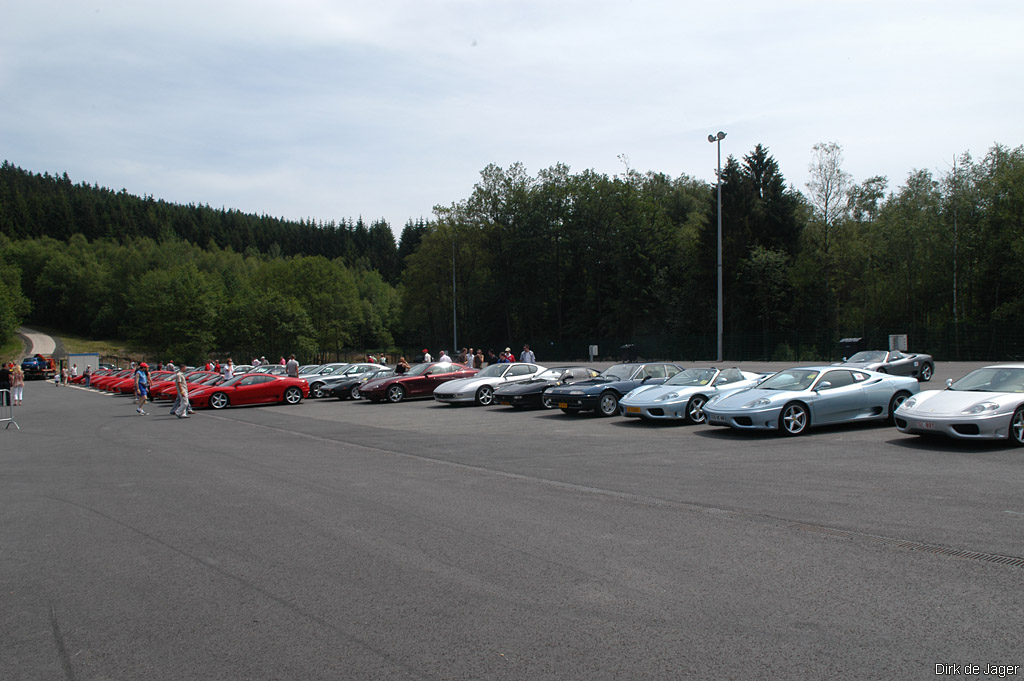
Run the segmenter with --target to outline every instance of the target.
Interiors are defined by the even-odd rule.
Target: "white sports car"
[[[530,363],[514,362],[516,363],[498,363],[490,365],[470,378],[452,380],[436,387],[433,393],[434,399],[441,402],[456,404],[475,404],[486,406],[493,403],[495,387],[508,383],[528,380],[545,371],[545,367]]]
[[[958,439],[981,439],[1008,440],[1018,446],[1024,446],[1024,364],[991,365],[974,371],[956,381],[947,381],[947,389],[924,391],[904,402],[895,413],[895,424],[901,432],[923,435],[939,434]]]
[[[919,382],[913,378],[834,366],[808,366],[783,370],[762,381],[758,386],[709,399],[704,408],[708,424],[747,430],[776,430],[785,435],[805,434],[810,427],[870,420],[886,420],[891,418],[903,401],[919,391]]]
[[[681,419],[690,424],[699,424],[705,422],[704,405],[712,395],[720,395],[755,386],[765,375],[733,368],[721,370],[716,368],[693,368],[680,371],[661,385],[641,386],[628,393],[620,402],[620,412],[623,416],[650,419]]]

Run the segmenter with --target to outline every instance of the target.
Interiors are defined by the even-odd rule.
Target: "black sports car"
[[[540,407],[551,408],[555,406],[551,401],[543,396],[544,391],[551,386],[570,384],[596,377],[601,373],[594,369],[580,366],[571,367],[557,367],[546,370],[532,379],[520,382],[506,384],[497,388],[494,393],[494,404],[510,406],[517,408],[536,408]]]
[[[934,361],[932,355],[891,351],[860,351],[842,362],[841,366],[848,366],[890,374],[915,377],[921,382],[928,382],[934,374]]]
[[[394,375],[394,370],[387,368],[379,368],[363,373],[352,374],[326,381],[322,389],[324,396],[333,396],[341,400],[352,399],[356,400],[361,399],[359,387],[369,380]]]
[[[545,391],[545,396],[566,414],[575,414],[585,410],[595,410],[600,416],[613,416],[619,413],[618,400],[633,389],[642,385],[658,385],[682,370],[679,366],[671,363],[653,362],[640,364],[623,363],[614,365],[605,370],[597,377],[569,385],[552,386]]]

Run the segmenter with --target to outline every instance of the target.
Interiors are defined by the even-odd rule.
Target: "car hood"
[[[675,385],[671,386],[659,385],[641,386],[631,391],[623,398],[622,403],[638,404],[652,402],[669,394],[677,393],[678,397],[673,400],[686,400],[691,396],[699,392],[706,393],[714,393],[718,390],[713,386],[708,385],[702,386],[691,386]]]
[[[541,380],[528,380],[503,384],[496,389],[496,392],[507,394],[517,394],[535,392],[543,392],[546,388],[557,385],[557,381]]]
[[[753,388],[739,390],[723,396],[711,403],[709,402],[708,407],[730,409],[739,407],[755,400],[766,398],[774,402],[780,402],[790,399],[795,396],[807,396],[811,391],[803,391],[787,390],[783,391],[777,390]]]
[[[604,379],[589,379],[583,381],[555,386],[549,389],[553,392],[583,391],[587,393],[598,393],[607,388],[614,388],[621,391],[631,389],[638,382],[632,379],[623,380],[619,379],[610,380]]]
[[[913,397],[914,402],[913,406],[902,410],[908,413],[955,416],[961,415],[963,411],[977,404],[985,402],[992,402],[1007,408],[1014,408],[1024,401],[1024,394],[974,391],[935,390],[921,392]]]

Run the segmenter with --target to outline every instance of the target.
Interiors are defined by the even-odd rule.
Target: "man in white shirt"
[[[529,345],[523,345],[523,351],[520,357],[520,362],[534,363],[536,362],[535,353],[531,350]]]
[[[426,348],[423,351],[423,362],[428,363],[432,361],[432,357]]]

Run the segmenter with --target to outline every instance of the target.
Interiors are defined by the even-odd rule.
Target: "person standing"
[[[227,361],[223,366],[223,376],[228,379],[233,376],[234,370],[233,360],[229,357]]]
[[[534,352],[531,350],[529,344],[523,346],[523,351],[520,358],[521,362],[532,363],[536,363],[536,358]]]
[[[410,368],[409,364],[404,356],[401,355],[395,368],[395,374],[400,375],[405,374]]]
[[[8,391],[6,392],[0,392],[0,406],[8,406],[11,395],[11,379],[12,373],[9,365],[7,362],[0,364],[0,391]]]
[[[20,367],[15,363],[11,370],[11,376],[10,380],[11,388],[11,394],[14,406],[21,406],[23,401],[24,375]]]
[[[174,377],[174,381],[177,395],[175,403],[171,410],[171,414],[179,418],[189,418],[188,413],[190,409],[188,387],[185,375],[183,369],[178,368]]]
[[[298,376],[298,372],[299,364],[295,358],[294,354],[291,354],[285,366],[286,368],[286,375],[290,377],[297,378]]]
[[[427,363],[431,362],[433,358],[432,357],[428,351],[428,349],[424,348],[423,353],[423,363]]]
[[[135,382],[136,392],[138,396],[138,401],[139,407],[135,410],[141,415],[149,415],[144,409],[149,390],[149,379],[148,364],[144,362],[140,363],[135,373]]]
[[[473,364],[473,368],[474,368],[479,370],[483,368],[484,362],[484,356],[482,348],[478,348],[474,357]]]
[[[83,380],[85,387],[89,387],[91,383],[91,365],[87,365],[83,375]]]

